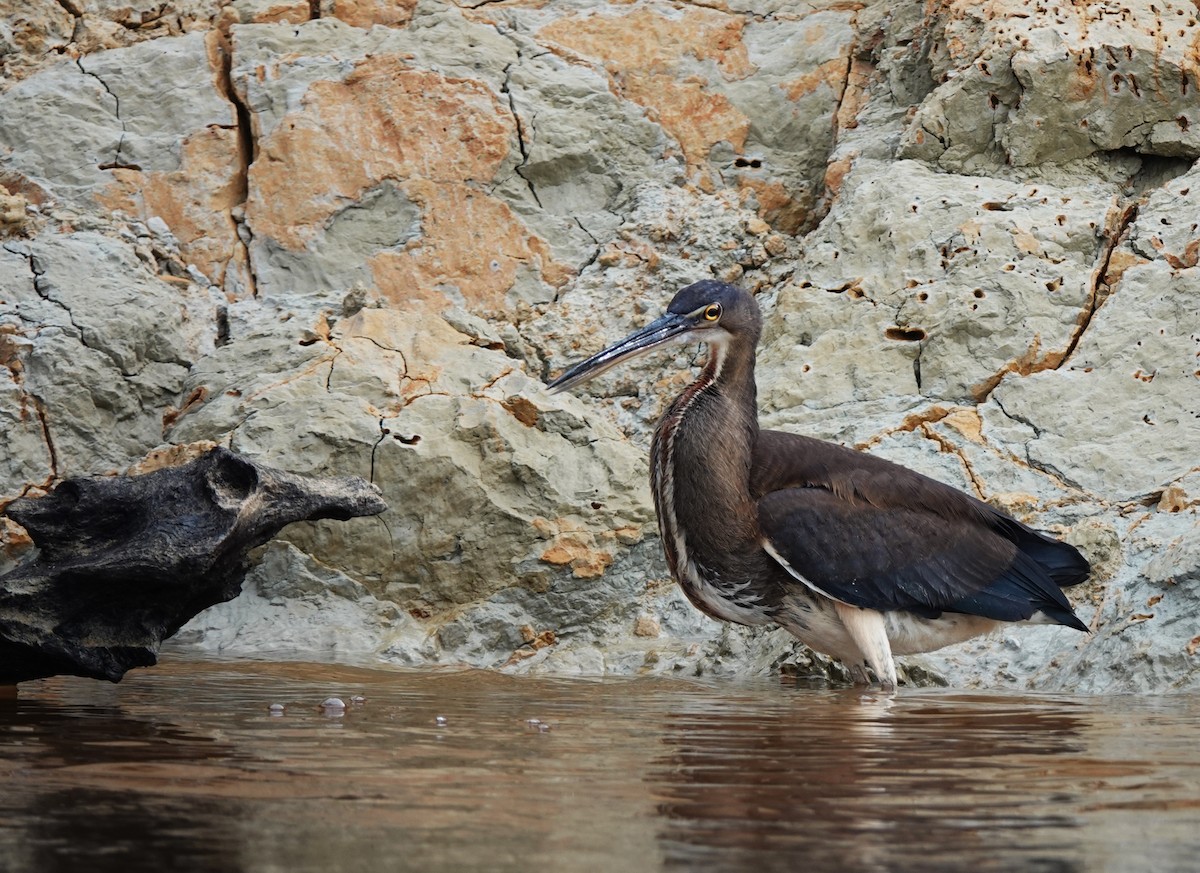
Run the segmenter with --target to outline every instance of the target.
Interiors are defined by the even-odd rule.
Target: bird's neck
[[[707,362],[699,381],[704,381],[706,377],[712,383],[712,389],[728,401],[731,412],[740,413],[757,431],[757,392],[755,376],[755,345],[745,342],[729,341],[711,345]]]
[[[701,450],[706,446],[711,447],[711,453],[728,459],[741,458],[744,452],[747,461],[758,429],[754,350],[736,342],[710,343],[708,356],[699,376],[673,401],[657,427],[659,438],[674,437],[680,429],[711,438],[706,440],[688,439],[689,443]],[[735,440],[736,446],[727,445],[727,437],[747,431],[747,438]]]
[[[696,540],[692,550],[708,545],[731,549],[754,533],[740,528],[754,519],[749,481],[754,444],[758,434],[753,348],[732,341],[710,346],[709,358],[698,379],[675,399],[656,429],[653,451],[653,488],[665,540],[670,546],[677,534],[685,530]]]

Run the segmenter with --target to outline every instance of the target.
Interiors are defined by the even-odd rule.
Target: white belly
[[[943,613],[938,619],[928,619],[904,612],[883,613],[885,631],[893,654],[904,655],[933,651],[993,631],[1001,622],[981,617],[954,613]],[[787,597],[774,620],[811,648],[850,663],[861,661],[862,654],[838,614],[833,600],[815,594],[811,599],[806,596]]]

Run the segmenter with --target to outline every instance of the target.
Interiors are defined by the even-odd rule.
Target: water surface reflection
[[[689,868],[795,869],[800,860],[809,869],[992,869],[1000,857],[1014,869],[1077,870],[1073,849],[1078,823],[1070,812],[1077,795],[1062,784],[1041,792],[1036,784],[1045,757],[1079,753],[1086,722],[1064,705],[961,697],[931,701],[908,701],[848,692],[809,694],[776,712],[737,716],[699,712],[670,715],[663,739],[670,752],[658,761],[648,778],[669,787],[658,811],[669,821],[660,833],[668,863]]]
[[[0,726],[4,728],[3,764],[10,790],[45,773],[52,773],[51,785],[25,785],[0,803],[6,814],[0,824],[5,843],[4,870],[77,871],[79,858],[97,859],[101,870],[152,858],[167,864],[186,857],[188,869],[198,872],[238,870],[236,849],[213,839],[204,823],[215,816],[236,815],[236,807],[223,806],[218,798],[164,797],[146,777],[150,769],[166,770],[172,778],[196,780],[205,760],[236,758],[236,749],[175,724],[138,718],[111,706],[66,706],[35,699],[0,700]]]
[[[753,684],[652,680],[545,680],[472,672],[398,672],[286,663],[170,662],[133,675],[118,687],[62,678],[24,686],[19,700],[0,702],[0,768],[8,787],[0,797],[0,855],[10,871],[185,869],[199,871],[358,870],[1013,870],[1192,870],[1200,853],[1200,702],[1194,696],[1148,699],[907,692],[893,698],[768,682]],[[335,715],[317,705],[330,694],[366,699]],[[286,704],[283,717],[269,715],[270,703]]]

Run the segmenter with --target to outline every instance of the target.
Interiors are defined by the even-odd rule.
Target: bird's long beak
[[[681,337],[693,327],[693,323],[687,316],[669,312],[618,342],[569,369],[548,385],[548,390],[554,393],[573,387],[598,375],[624,361]]]

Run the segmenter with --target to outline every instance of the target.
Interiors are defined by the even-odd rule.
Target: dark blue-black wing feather
[[[1086,631],[1061,589],[1086,579],[1089,565],[1075,548],[1038,532],[958,490],[873,456],[791,434],[763,431],[751,478],[761,533],[794,574],[815,589],[847,604],[884,611],[905,610],[931,619],[944,612],[960,612],[1009,622],[1027,619],[1039,612],[1061,624]]]

